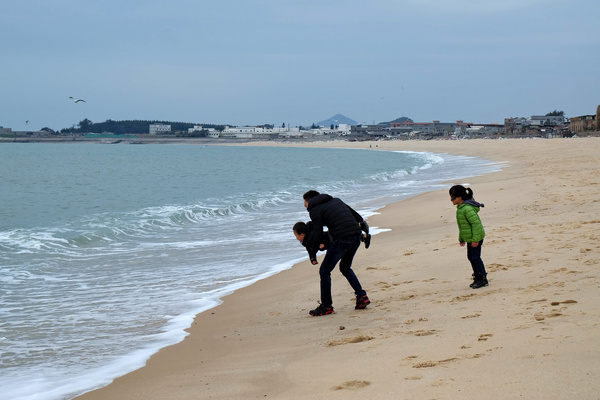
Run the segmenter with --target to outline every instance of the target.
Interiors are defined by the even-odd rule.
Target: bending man
[[[346,278],[356,294],[356,310],[366,308],[370,301],[351,267],[354,256],[361,243],[361,229],[359,225],[364,219],[354,210],[342,201],[327,194],[321,194],[313,189],[304,194],[304,204],[308,211],[313,224],[313,233],[311,243],[307,243],[307,247],[316,253],[319,246],[323,241],[323,227],[327,226],[331,239],[331,243],[321,264],[319,271],[320,277],[321,305],[308,313],[313,316],[320,316],[334,313],[331,289],[331,273],[339,261],[340,263],[340,271]]]

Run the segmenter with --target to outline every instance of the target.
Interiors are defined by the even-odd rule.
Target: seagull
[[[74,99],[74,97],[70,96],[69,98],[74,100],[75,103],[82,102],[86,102],[85,100],[81,99]]]
[[[26,120],[25,123],[27,126],[29,124],[29,120]]]

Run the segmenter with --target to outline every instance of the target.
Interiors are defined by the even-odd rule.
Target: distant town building
[[[161,124],[150,124],[149,127],[149,134],[152,135],[156,135],[167,134],[171,133],[171,125]]]
[[[596,128],[596,122],[597,115],[583,115],[581,116],[571,117],[570,120],[569,128],[571,132],[582,132],[590,130],[594,130],[598,128]]]
[[[504,121],[504,134],[517,134],[523,132],[525,127],[530,125],[528,119],[520,116],[516,118],[506,118]]]
[[[574,133],[586,131],[591,130],[600,131],[600,105],[598,105],[596,111],[596,115],[584,115],[572,117],[569,120],[569,130]]]
[[[458,121],[455,123],[443,123],[437,120],[430,122],[414,122],[410,121],[400,122],[391,122],[390,125],[392,129],[402,128],[406,130],[410,129],[410,132],[414,134],[434,136],[449,136],[455,133],[458,127],[461,128],[463,121]]]
[[[562,126],[564,123],[564,115],[553,115],[537,116],[535,115],[530,117],[530,126],[536,127],[541,126]]]
[[[198,125],[194,125],[194,127],[192,128],[188,128],[188,134],[191,134],[197,132],[206,131],[206,136],[209,137],[217,137],[219,136],[219,132],[214,128],[205,128],[202,126]]]
[[[279,136],[279,132],[272,129],[261,127],[248,126],[236,127],[231,127],[227,126],[221,133],[220,136],[224,138],[247,139],[257,139],[270,140],[275,139]]]

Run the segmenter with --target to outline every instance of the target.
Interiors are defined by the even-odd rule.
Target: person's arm
[[[316,213],[311,211],[309,214],[311,218],[312,226],[312,231],[310,235],[310,239],[307,247],[316,254],[319,250],[320,246],[323,242],[323,223],[320,216]]]
[[[316,253],[317,252],[312,251],[311,249],[307,248],[307,251],[309,255],[309,258],[312,264],[314,265],[318,264]]]
[[[346,205],[352,214],[356,221],[360,223],[360,222],[364,221],[364,220],[361,215],[357,212],[351,207],[347,205]]]
[[[472,238],[471,236],[472,247],[477,247],[478,242],[482,240],[484,235],[484,231],[482,223],[478,214],[475,210],[471,208],[471,209],[467,210],[465,214],[467,220],[471,226]]]

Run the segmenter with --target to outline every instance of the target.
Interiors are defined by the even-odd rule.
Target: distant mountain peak
[[[320,121],[315,123],[316,126],[321,126],[328,127],[332,125],[336,126],[342,124],[352,125],[356,125],[359,124],[355,121],[341,114],[337,114],[325,120]]]

